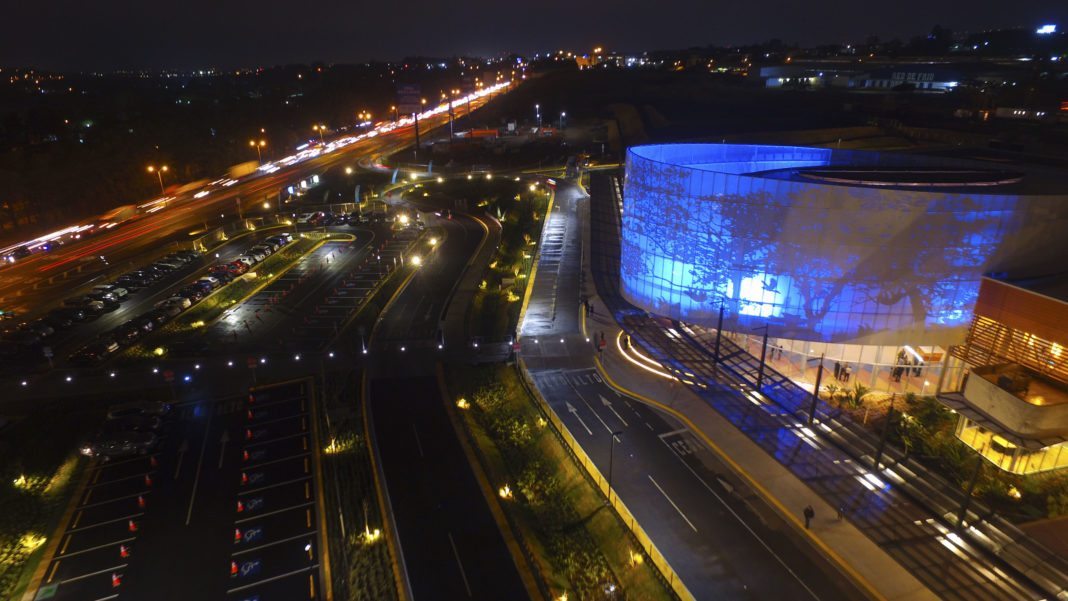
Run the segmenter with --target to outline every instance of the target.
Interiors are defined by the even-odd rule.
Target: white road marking
[[[238,495],[244,495],[262,491],[302,481],[311,479],[311,475],[307,476],[304,476],[290,480],[274,484],[244,491],[238,491]]]
[[[311,501],[264,513],[257,513],[246,518],[240,519],[235,521],[235,524],[239,524],[281,513],[295,509],[297,509],[313,505],[315,503]]]
[[[473,596],[472,594],[466,574],[453,538],[450,531],[448,534],[449,541],[451,545],[465,588],[469,597]]]
[[[697,529],[687,517],[675,503],[660,486],[650,474],[648,478],[667,500],[694,532],[697,532]]]
[[[313,537],[317,532],[317,530],[310,530],[310,531],[283,539],[236,551],[230,555],[234,557],[281,544],[302,538]]]
[[[423,449],[415,424],[413,422],[412,428],[418,450],[421,457],[425,457]]]
[[[98,575],[116,571],[128,566],[129,565],[124,563],[113,567],[82,575],[62,580],[60,585],[78,581]]]
[[[55,556],[53,559],[57,561],[63,559],[109,547],[123,544],[134,541],[136,537],[128,538],[96,546],[78,551]]]
[[[231,594],[237,592],[284,578],[310,571],[319,567],[319,564],[314,564],[303,568],[269,578],[261,580],[242,586],[233,588],[228,590],[226,594]]]
[[[186,518],[185,525],[188,526],[191,520],[191,516],[196,496],[202,464],[208,438],[207,434],[210,432],[210,427],[214,411],[210,411],[208,415],[204,438],[202,442],[202,446],[198,460],[194,481]]]
[[[782,558],[773,551],[770,547],[726,502],[714,489],[691,468],[680,456],[676,455],[684,466],[731,514],[753,537],[756,541],[770,553],[775,559],[809,594],[814,599],[820,599],[805,583],[785,562]],[[671,446],[665,441],[663,441],[665,445]],[[662,440],[667,435],[661,435]]]
[[[100,526],[132,519],[136,517],[144,516],[144,511],[114,519],[96,523],[86,526],[70,529],[65,532],[70,533],[82,531]]]

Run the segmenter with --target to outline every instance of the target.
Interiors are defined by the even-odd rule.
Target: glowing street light
[[[262,156],[261,149],[266,146],[266,141],[262,139],[258,141],[254,140],[249,140],[249,146],[255,148],[257,152],[258,162],[262,163]]]
[[[153,173],[157,174],[159,181],[161,189],[161,193],[165,193],[162,177],[163,172],[169,171],[169,167],[165,165],[159,167],[151,166],[151,165],[147,167],[147,173]]]
[[[353,171],[352,167],[345,167],[345,171],[344,169],[346,175],[350,175],[354,172]]]
[[[413,266],[417,267],[421,266],[422,262],[422,258],[420,256],[416,255],[412,256],[410,261]]]
[[[321,144],[325,145],[324,133],[326,129],[326,125],[318,124],[312,126],[312,129],[320,134]]]

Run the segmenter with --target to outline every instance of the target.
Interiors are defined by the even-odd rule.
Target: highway
[[[350,143],[351,137],[342,137],[347,144],[343,145],[328,141],[323,153],[307,151],[264,165],[264,169],[235,183],[210,186],[198,193],[198,199],[191,192],[162,204],[164,208],[88,238],[71,241],[48,252],[35,253],[12,264],[0,267],[0,308],[30,317],[43,309],[59,294],[69,294],[75,289],[133,260],[146,261],[163,254],[174,245],[188,244],[190,231],[203,230],[205,224],[212,228],[237,217],[239,202],[242,214],[248,216],[267,213],[258,206],[266,198],[275,199],[283,188],[341,163],[356,165],[359,161],[389,154],[412,144],[415,133],[409,118],[403,118],[400,127],[385,123],[372,135]],[[448,123],[447,109],[442,105],[425,112],[420,119],[420,131],[425,135]],[[470,110],[476,110],[494,97],[491,92],[470,102]],[[469,105],[465,102],[457,105],[459,110]]]

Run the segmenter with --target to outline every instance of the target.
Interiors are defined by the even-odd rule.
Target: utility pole
[[[761,391],[766,363],[766,355],[768,339],[768,324],[753,329],[753,330],[764,329],[763,339],[756,385],[757,392]]]
[[[888,436],[892,425],[892,421],[894,413],[894,401],[896,397],[896,393],[891,396],[889,408],[878,448],[877,449],[873,464],[873,468],[875,471],[879,471],[879,466]]]
[[[714,346],[714,368],[718,369],[718,365],[720,361],[720,345],[721,333],[723,328],[724,308],[722,304],[720,304],[719,313]]]
[[[418,151],[420,143],[419,122],[419,116],[418,112],[414,114],[415,147],[413,153],[413,160],[418,160]]]
[[[624,432],[618,431],[612,432],[610,439],[610,450],[608,476],[608,502],[611,506],[612,494],[612,475],[613,467],[614,447],[618,438]]]
[[[818,367],[817,376],[814,389],[812,395],[808,421],[808,425],[812,425],[814,422],[814,417],[816,411],[824,365],[824,354],[821,354],[820,361]]]

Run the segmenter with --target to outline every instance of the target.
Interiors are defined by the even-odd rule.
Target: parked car
[[[198,278],[195,283],[200,284],[204,284],[209,285],[213,289],[218,288],[221,284],[219,280],[212,276],[203,276]]]
[[[113,336],[120,344],[128,345],[137,341],[145,333],[142,329],[132,322],[126,322],[111,332]]]
[[[0,334],[0,339],[17,344],[23,347],[31,347],[41,342],[41,335],[35,332],[30,330],[12,328]]]
[[[128,274],[119,277],[114,282],[115,285],[125,288],[128,293],[132,293],[147,286],[149,282],[140,278]]]
[[[184,287],[177,292],[177,296],[187,299],[192,303],[196,303],[203,299],[206,293],[203,287],[195,283]]]
[[[119,297],[112,293],[108,292],[94,290],[85,295],[94,300],[102,302],[106,304],[117,304],[120,302]]]
[[[136,318],[127,323],[136,326],[144,333],[153,332],[157,325],[149,313]]]
[[[243,263],[246,267],[246,269],[255,265],[257,261],[253,256],[247,255],[242,255],[236,258],[236,262]]]
[[[55,330],[64,330],[73,326],[75,321],[71,315],[61,309],[57,309],[49,312],[46,316],[42,317],[40,321],[49,325]]]
[[[110,293],[115,299],[120,300],[124,299],[129,293],[125,288],[112,284],[102,284],[100,285],[94,286],[93,291],[98,292]]]
[[[158,302],[153,306],[157,309],[173,306],[178,307],[180,311],[189,308],[192,304],[190,300],[179,296],[174,296]]]
[[[282,245],[281,241],[277,239],[273,238],[268,238],[262,242],[260,246],[268,248],[273,252],[276,252]]]
[[[250,249],[244,254],[253,258],[256,263],[263,262],[267,255],[258,250]]]
[[[33,332],[42,338],[46,338],[55,334],[56,329],[44,319],[40,319],[23,323],[18,326],[20,329]]]
[[[98,363],[104,359],[109,355],[108,346],[100,342],[93,342],[82,347],[68,356],[68,362],[77,365],[92,365]]]
[[[261,244],[259,245],[253,246],[250,250],[261,254],[265,256],[269,256],[273,253],[273,249],[269,245],[265,244]]]
[[[101,431],[108,432],[123,431],[146,432],[159,432],[163,427],[163,421],[158,415],[150,415],[141,414],[137,415],[129,415],[106,420]]]
[[[162,401],[134,401],[115,405],[108,408],[107,419],[111,420],[134,416],[154,416],[161,417],[165,416],[170,412],[172,408],[170,404]]]
[[[171,310],[159,309],[154,310],[147,313],[143,316],[151,320],[154,324],[156,328],[164,324],[181,311],[175,307]]]
[[[231,272],[237,275],[242,275],[248,271],[249,265],[243,261],[236,260],[228,264]]]
[[[89,316],[87,312],[83,308],[77,307],[64,307],[51,310],[48,315],[57,319],[64,320],[68,319],[74,322],[81,322],[86,320]]]
[[[185,249],[176,251],[171,254],[185,256],[190,258],[190,260],[194,260],[200,258],[203,254],[195,250],[189,249]]]
[[[121,430],[112,432],[103,432],[95,439],[81,448],[82,454],[92,457],[97,456],[107,459],[146,454],[152,450],[158,442],[158,438],[156,434],[149,432],[140,432],[129,430]]]

